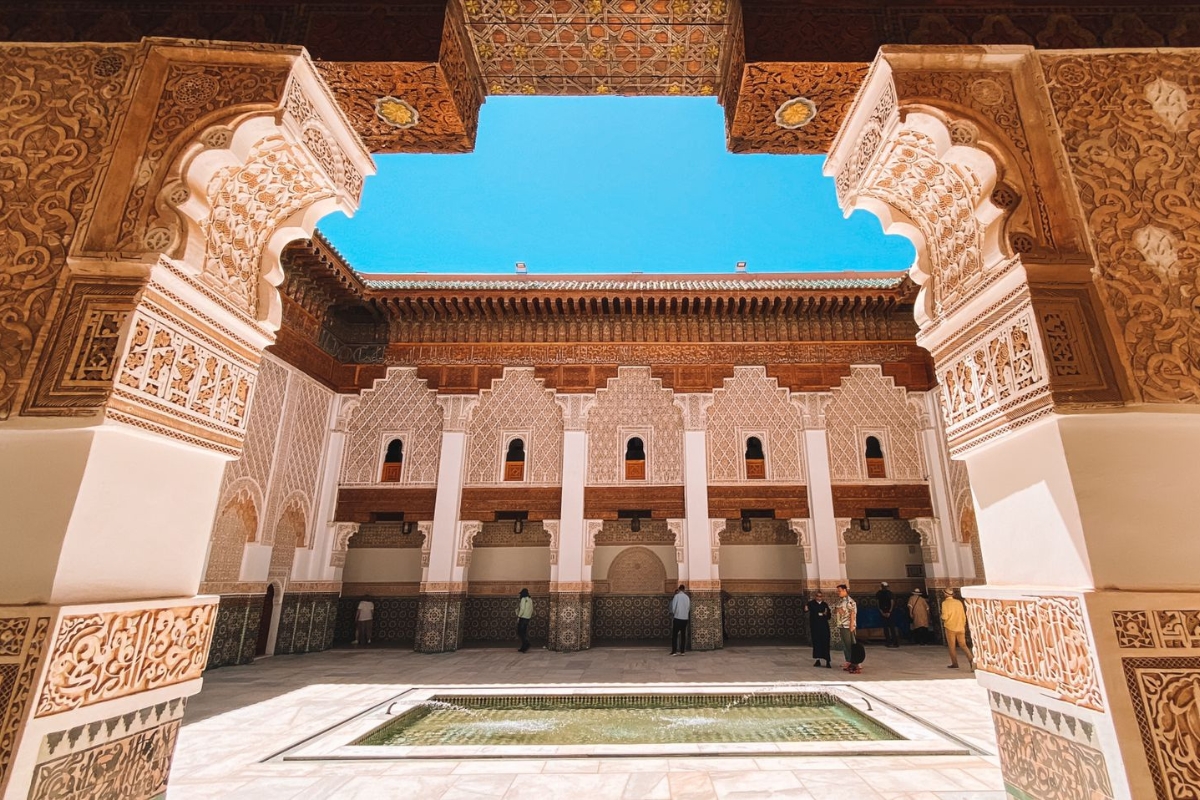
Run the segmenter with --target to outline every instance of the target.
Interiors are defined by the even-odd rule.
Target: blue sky
[[[355,268],[364,272],[513,274],[515,261],[525,261],[531,274],[592,273],[732,273],[736,261],[746,261],[750,272],[901,270],[912,264],[913,247],[901,237],[885,237],[876,218],[862,211],[845,220],[836,204],[833,182],[821,175],[822,156],[731,155],[725,151],[723,113],[714,98],[490,97],[483,107],[475,153],[463,155],[376,155],[379,173],[367,181],[361,209],[352,220],[335,213],[317,225]]]

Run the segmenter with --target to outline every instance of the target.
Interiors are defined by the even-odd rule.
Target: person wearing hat
[[[941,618],[951,662],[948,668],[955,669],[959,668],[956,650],[959,646],[966,654],[969,668],[973,661],[973,656],[966,643],[966,621],[965,608],[962,602],[955,597],[954,590],[946,587],[943,591],[941,607]]]
[[[909,599],[907,606],[912,625],[913,643],[923,646],[928,644],[931,638],[929,626],[930,619],[929,606],[920,587],[916,587],[913,591]]]
[[[882,616],[882,624],[886,648],[899,648],[899,633],[896,626],[894,614],[895,610],[895,599],[887,581],[882,581],[880,590],[875,594],[879,610]]]

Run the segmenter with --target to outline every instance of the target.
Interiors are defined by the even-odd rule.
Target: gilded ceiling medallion
[[[376,115],[390,126],[402,129],[412,128],[419,123],[419,115],[417,111],[411,104],[404,100],[393,96],[384,96],[377,100],[375,106]]]
[[[803,97],[798,97],[789,100],[780,105],[775,114],[776,121],[779,126],[786,129],[799,129],[810,123],[815,117],[817,113],[817,107],[810,99]]]

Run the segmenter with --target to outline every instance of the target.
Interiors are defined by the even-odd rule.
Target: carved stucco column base
[[[69,606],[0,606],[0,769],[1,797],[150,798],[164,794],[186,698],[199,691],[216,617],[217,597],[192,598]]]
[[[591,644],[592,608],[592,596],[590,592],[552,592],[550,598],[550,616],[548,649],[560,652],[574,652],[589,649]]]
[[[691,600],[690,630],[691,650],[715,650],[723,648],[720,588],[714,589],[691,589],[689,593]]]
[[[985,587],[965,587],[978,681],[988,690],[1006,788],[1016,797],[1174,798],[1187,796],[1200,782],[1200,759],[1195,755],[1196,719],[1200,711],[1200,697],[1194,688],[1200,683],[1200,593],[1076,592],[1054,589]]]
[[[466,597],[465,592],[421,592],[419,603],[415,650],[422,653],[432,653],[453,652],[459,648],[463,638],[464,610]]]

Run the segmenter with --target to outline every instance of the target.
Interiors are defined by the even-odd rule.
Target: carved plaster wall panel
[[[975,668],[1046,689],[1065,702],[1100,711],[1105,709],[1095,657],[1095,649],[1084,617],[1083,604],[1079,597],[1061,596],[1039,596],[1026,598],[967,598],[966,607],[974,644]]]
[[[1163,657],[1123,658],[1122,665],[1158,800],[1183,800],[1193,795],[1200,784],[1200,756],[1195,748],[1200,733],[1196,721],[1200,708],[1200,655],[1186,657]]]
[[[217,603],[212,603],[65,615],[58,620],[51,653],[47,659],[47,674],[42,683],[36,706],[36,716],[43,717],[112,699],[172,685],[199,678],[204,667],[212,635]]]
[[[645,443],[647,456],[647,484],[680,484],[683,477],[682,450],[683,427],[682,412],[673,402],[673,393],[662,388],[661,382],[653,378],[648,367],[622,367],[617,378],[609,380],[606,387],[597,391],[595,403],[589,413],[588,485],[612,485],[624,483],[623,463],[626,443],[621,433],[622,429],[648,429],[652,435]]]
[[[1197,312],[1196,253],[1200,251],[1200,234],[1194,225],[1184,224],[1176,209],[1179,198],[1196,198],[1195,176],[1200,167],[1200,158],[1188,135],[1195,124],[1190,108],[1200,94],[1200,79],[1192,55],[1177,51],[1091,54],[1039,54],[1053,108],[1095,248],[1098,283],[1114,327],[1114,337],[1143,400],[1162,403],[1200,403],[1200,316]]]
[[[712,404],[707,413],[708,479],[711,484],[740,482],[745,479],[746,438],[758,431],[765,451],[767,482],[790,483],[805,483],[802,434],[803,422],[801,410],[789,400],[790,393],[767,375],[764,367],[735,367],[733,378],[724,380],[724,386],[713,391]]]
[[[479,403],[473,411],[468,431],[467,460],[465,483],[469,485],[502,483],[505,453],[511,431],[518,432],[524,441],[525,460],[524,483],[531,485],[560,485],[563,442],[563,422],[562,411],[552,391],[547,390],[531,369],[510,369],[488,389],[480,392]]]
[[[610,593],[617,595],[643,595],[658,594],[662,592],[667,579],[665,566],[657,554],[645,547],[635,546],[621,551],[609,566],[607,577]]]
[[[113,152],[103,145],[128,108],[118,100],[130,79],[138,46],[39,47],[6,45],[0,49],[0,98],[0,117],[4,118],[9,149],[0,180],[9,186],[0,215],[0,259],[8,276],[0,286],[0,419],[8,418],[16,408],[44,327],[54,307],[54,298],[67,255],[91,211],[84,203],[93,190],[97,175]]]
[[[1088,798],[1092,800],[1111,800],[1115,795],[1108,772],[1108,766],[1093,724],[1063,713],[994,692],[989,693],[1001,764],[1006,785],[1020,791],[1024,796],[1057,800]]]
[[[889,481],[922,480],[925,475],[921,452],[919,419],[915,409],[908,403],[906,389],[897,386],[891,377],[884,376],[879,366],[855,366],[838,387],[833,388],[831,399],[823,411],[829,446],[831,479],[836,483],[864,483],[867,478],[865,458],[865,442],[868,431],[886,431],[886,441],[882,442]]]
[[[384,438],[386,431],[411,430],[410,441],[404,441],[405,460],[402,482],[406,484],[435,485],[440,452],[443,412],[435,399],[436,393],[428,389],[425,382],[417,379],[415,369],[389,369],[387,378],[375,382],[373,388],[362,392],[361,402],[347,425],[345,451],[340,483],[348,485],[370,485],[379,483],[383,454],[387,444]]]
[[[3,785],[9,771],[21,731],[30,712],[40,665],[45,661],[52,621],[49,616],[32,615],[24,609],[8,608],[0,612],[0,785]]]
[[[43,745],[44,759],[37,765],[29,795],[30,800],[47,800],[64,797],[158,797],[164,795],[179,729],[182,723],[184,700],[179,699],[137,712],[50,734]]]

